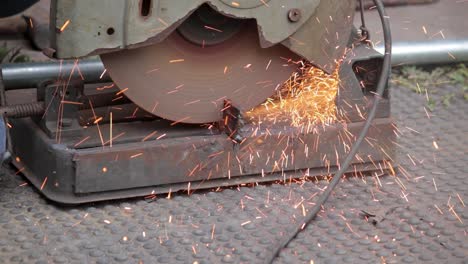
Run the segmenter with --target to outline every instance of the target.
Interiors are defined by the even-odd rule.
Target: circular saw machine
[[[279,86],[288,79],[297,68],[297,62],[303,57],[326,71],[332,71],[343,54],[351,34],[355,0],[335,0],[331,1],[309,0],[288,1],[272,0],[202,0],[190,1],[156,0],[126,0],[82,1],[56,0],[54,4],[55,16],[53,27],[58,31],[55,35],[55,57],[60,58],[79,58],[92,55],[99,55],[113,80],[126,96],[143,109],[161,118],[188,123],[206,123],[220,120],[224,100],[229,100],[242,111],[250,110],[275,93]]]
[[[362,127],[371,106],[370,102],[375,93],[382,65],[382,56],[367,44],[352,37],[355,0],[118,0],[53,0],[51,11],[51,47],[46,54],[58,59],[56,62],[2,65],[0,80],[7,92],[7,106],[4,95],[2,112],[8,117],[9,145],[13,164],[49,199],[69,204],[136,196],[156,197],[156,194],[232,185],[324,175],[336,172]],[[362,144],[350,170],[359,172],[387,169],[393,156],[392,142],[396,136],[390,114],[389,96],[387,91],[382,98],[367,140]],[[25,102],[25,91],[14,97],[16,89],[35,88],[33,98]],[[311,115],[323,117],[320,122],[299,122]],[[292,100],[282,100],[292,95]],[[334,114],[332,119],[325,112]]]

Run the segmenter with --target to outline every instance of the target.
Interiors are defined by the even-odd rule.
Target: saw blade
[[[234,106],[243,111],[247,111],[260,104],[274,93],[284,81],[286,81],[297,68],[299,57],[284,47],[280,45],[265,49],[260,48],[257,29],[247,27],[230,39],[220,44],[212,46],[200,46],[187,41],[175,31],[166,39],[160,43],[150,46],[141,48],[124,50],[118,52],[101,55],[102,60],[108,72],[116,84],[126,96],[142,109],[157,116],[173,121],[187,123],[203,123],[219,121],[222,117],[222,110],[225,100],[230,100]]]

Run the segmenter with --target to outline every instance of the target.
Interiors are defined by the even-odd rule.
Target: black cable
[[[344,173],[346,172],[355,156],[369,129],[376,114],[379,102],[383,96],[390,75],[391,67],[391,50],[392,44],[389,20],[381,0],[373,0],[376,6],[380,16],[383,28],[385,51],[381,76],[378,83],[376,93],[373,98],[373,104],[366,121],[356,141],[353,145],[344,162],[341,164],[340,169],[333,177],[326,189],[319,198],[316,204],[306,216],[303,222],[296,225],[295,230],[289,234],[285,234],[276,247],[265,259],[265,263],[272,263],[279,253],[284,248],[300,233],[302,229],[306,227],[309,223],[313,221],[325,202],[326,202],[332,192],[339,182]]]
[[[361,33],[362,39],[363,40],[368,40],[370,39],[370,35],[369,31],[366,26],[365,22],[364,13],[364,7],[363,0],[359,0],[360,8],[361,28],[360,26]]]

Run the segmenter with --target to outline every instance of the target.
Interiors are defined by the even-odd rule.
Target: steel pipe
[[[110,82],[111,80],[107,73],[103,74],[105,69],[102,63],[99,59],[89,59],[80,61],[75,67],[75,61],[51,62],[29,63],[5,64],[1,66],[1,70],[3,78],[3,83],[6,90],[29,88],[37,87],[43,81],[61,78],[69,78],[72,71],[74,77],[80,77],[79,73],[83,76],[85,83],[91,83]],[[468,38],[461,40],[447,40],[435,41],[413,42],[398,42],[393,44],[393,52],[392,65],[397,66],[409,64],[413,64],[417,65],[424,64],[436,64],[466,62],[468,61]],[[376,50],[383,54],[383,47],[377,45]]]
[[[75,64],[75,61],[64,61],[21,63],[17,63],[5,64],[1,66],[1,73],[5,90],[21,89],[28,88],[34,88],[44,81],[60,79],[67,79],[71,77],[79,78],[83,77],[85,83],[91,83],[110,82],[111,80],[109,76],[104,71],[104,67],[101,61],[97,59],[88,60],[82,60]]]
[[[442,64],[464,62],[468,62],[468,39],[464,39],[460,40],[443,40],[433,41],[411,42],[397,42],[392,44],[392,65],[395,66],[407,65],[438,64]],[[379,53],[383,54],[384,50],[384,46],[377,46],[376,49]]]

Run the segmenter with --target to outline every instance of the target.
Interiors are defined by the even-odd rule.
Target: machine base
[[[48,198],[54,201],[67,204],[75,204],[96,201],[183,191],[190,193],[197,189],[229,186],[255,182],[282,181],[310,176],[329,175],[337,170],[337,166],[345,157],[356,136],[360,131],[363,123],[338,123],[326,126],[318,126],[305,133],[303,128],[266,124],[259,126],[248,124],[243,128],[243,134],[248,135],[241,144],[233,143],[224,133],[211,129],[189,126],[172,126],[163,120],[114,124],[113,131],[114,139],[112,143],[102,141],[110,136],[110,125],[92,126],[84,130],[82,135],[50,139],[31,118],[12,120],[11,137],[14,144],[14,165]],[[349,172],[381,171],[389,168],[394,155],[392,146],[395,139],[394,126],[391,118],[377,118],[369,132],[367,139],[362,145]]]

